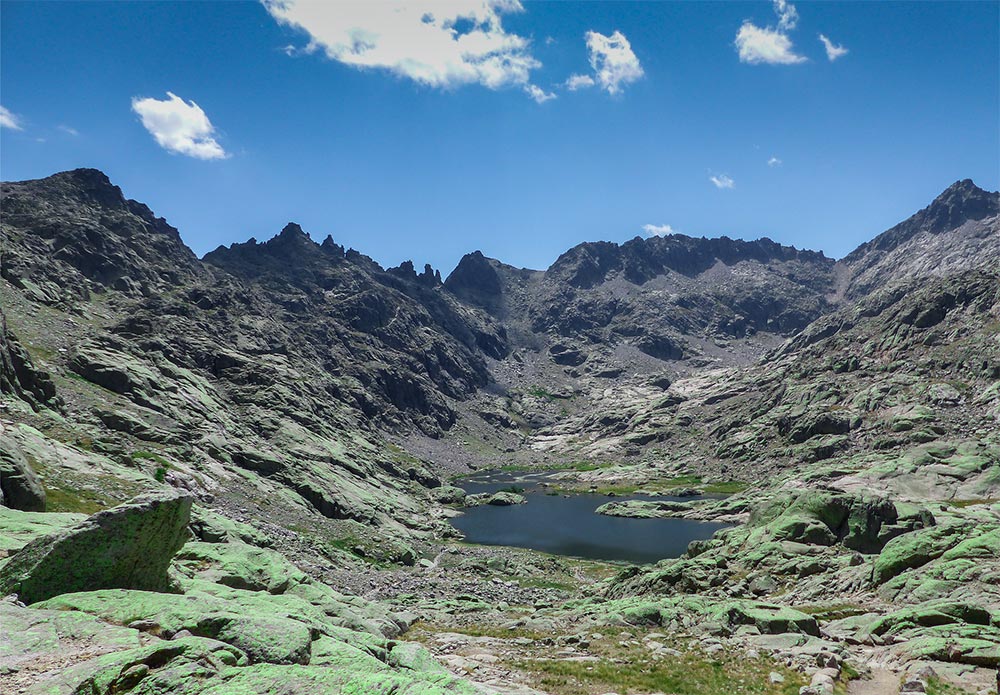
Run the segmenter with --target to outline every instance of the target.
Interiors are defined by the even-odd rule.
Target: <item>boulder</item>
[[[875,560],[872,571],[873,581],[877,584],[882,584],[907,570],[918,568],[939,557],[958,544],[968,535],[968,530],[961,524],[950,524],[923,529],[917,532],[901,536],[888,542]]]
[[[40,512],[45,511],[46,495],[40,481],[17,443],[9,437],[0,435],[0,504],[7,507],[24,511]]]
[[[492,495],[486,502],[488,505],[499,506],[509,506],[522,504],[526,503],[526,498],[522,495],[507,491],[501,491]]]
[[[432,499],[441,504],[463,504],[467,493],[461,488],[449,485],[443,485],[430,491]]]
[[[186,541],[192,497],[171,491],[147,494],[123,505],[97,513],[78,524],[36,539],[17,552],[0,570],[0,594],[17,593],[21,601],[31,604],[65,593],[108,588],[127,588],[154,591],[167,591],[170,586],[167,575],[167,568],[173,556]]]
[[[853,550],[868,554],[878,553],[891,538],[934,523],[933,517],[921,509],[909,516],[901,516],[893,503],[887,499],[868,495],[859,495],[836,490],[804,489],[778,495],[753,509],[751,525],[766,525],[776,539],[814,545],[833,545],[838,543]]]

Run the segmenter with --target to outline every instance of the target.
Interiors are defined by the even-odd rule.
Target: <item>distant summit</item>
[[[997,230],[1000,219],[1000,193],[983,190],[967,178],[949,186],[926,207],[907,219],[854,250],[840,262],[850,270],[851,279],[847,289],[847,297],[855,298],[879,288],[917,276],[942,275],[977,267],[1000,267],[1000,241]]]

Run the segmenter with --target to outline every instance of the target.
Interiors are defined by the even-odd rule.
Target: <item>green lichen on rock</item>
[[[198,540],[208,543],[240,542],[261,547],[269,547],[272,543],[265,535],[250,525],[235,521],[214,511],[196,505],[192,507],[190,527],[193,534]]]
[[[20,549],[30,542],[40,537],[48,535],[87,519],[85,515],[72,513],[54,513],[26,512],[0,506],[0,551],[11,551]]]
[[[245,544],[241,542],[220,543],[188,542],[176,555],[175,564],[181,571],[197,576],[203,580],[250,591],[266,591],[273,594],[284,593],[290,586],[307,581],[307,576],[278,552]]]
[[[0,601],[0,673],[6,668],[13,668],[36,660],[40,657],[58,655],[74,644],[85,643],[94,652],[128,649],[139,646],[139,632],[127,628],[108,624],[84,613],[34,609],[19,606],[9,601]]]
[[[633,518],[651,519],[656,518],[669,518],[691,511],[693,504],[689,502],[634,500],[608,502],[598,507],[595,512],[602,515]]]
[[[834,491],[808,489],[778,495],[754,510],[751,519],[751,525],[767,525],[776,539],[819,545],[831,545],[838,543],[863,553],[878,553],[889,539],[932,522],[933,518],[926,514],[905,519],[901,517],[893,503],[885,498]]]
[[[688,626],[698,626],[700,630],[731,635],[743,626],[751,626],[762,634],[778,634],[793,633],[815,636],[819,634],[819,627],[815,617],[788,607],[772,603],[742,599],[722,599],[691,595],[659,598],[648,597],[619,599],[600,603],[582,602],[572,609],[577,616],[586,616],[596,624],[624,624],[646,626],[666,626],[673,623]]]
[[[875,560],[873,567],[873,581],[878,584],[882,584],[904,571],[919,567],[944,554],[948,549],[957,544],[965,537],[966,530],[962,525],[953,524],[928,528],[890,540]]]
[[[443,504],[462,504],[466,497],[466,491],[459,487],[450,485],[443,485],[430,491],[430,497],[437,502]]]
[[[17,552],[0,570],[0,594],[16,593],[25,603],[35,603],[63,593],[117,587],[164,591],[170,588],[167,571],[171,558],[186,540],[191,498],[175,492],[149,494],[123,505],[95,514],[76,525],[34,540]]]
[[[257,665],[248,667],[228,669],[221,674],[219,680],[207,681],[200,695],[271,695],[275,693],[316,693],[327,692],[351,695],[473,695],[477,692],[469,683],[449,674],[440,673],[392,672],[365,673],[342,669],[332,669],[310,666],[288,666]]]

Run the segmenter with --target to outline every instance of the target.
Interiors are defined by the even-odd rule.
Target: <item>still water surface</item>
[[[594,559],[613,560],[644,564],[681,555],[691,540],[710,538],[717,529],[726,528],[727,524],[676,519],[635,519],[605,516],[594,513],[596,508],[607,502],[633,499],[656,500],[681,500],[674,497],[611,497],[594,494],[578,494],[567,497],[546,495],[542,483],[552,479],[552,473],[482,473],[458,482],[469,494],[498,491],[513,485],[525,489],[526,504],[505,507],[485,505],[466,509],[463,515],[451,519],[452,524],[464,534],[467,541],[474,543],[523,547],[555,554]]]

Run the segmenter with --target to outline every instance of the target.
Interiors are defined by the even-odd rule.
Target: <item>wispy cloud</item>
[[[157,143],[167,151],[205,160],[222,159],[228,156],[222,147],[215,139],[216,131],[206,114],[194,101],[186,102],[171,92],[167,92],[168,99],[164,100],[136,97],[132,99],[132,110],[139,115],[143,125],[154,137]]]
[[[850,51],[842,45],[835,45],[829,38],[822,34],[819,34],[819,39],[822,43],[825,49],[829,61],[832,62],[845,55]]]
[[[774,0],[774,10],[778,18],[778,28],[783,31],[788,31],[792,30],[796,27],[798,20],[798,14],[795,6],[785,0]]]
[[[658,225],[650,224],[646,224],[641,227],[647,236],[664,236],[676,233],[675,232],[671,225],[667,224]]]
[[[0,105],[0,127],[16,130],[23,130],[23,127],[20,121],[20,118],[6,108]]]
[[[594,79],[590,75],[574,74],[569,77],[563,85],[570,91],[575,91],[592,87],[596,84]]]
[[[529,86],[531,71],[542,64],[531,55],[529,39],[505,31],[501,15],[524,11],[518,0],[458,0],[446,3],[425,0],[407,4],[383,2],[330,3],[301,0],[261,0],[267,11],[278,23],[303,30],[310,39],[303,52],[321,52],[332,60],[361,69],[381,69],[427,86],[446,89],[475,83],[493,89],[509,85]]]
[[[721,174],[719,175],[711,175],[709,179],[713,185],[714,185],[719,189],[733,189],[735,185],[735,181],[729,176],[725,174]]]
[[[550,92],[546,92],[541,88],[534,84],[530,84],[525,87],[525,92],[537,103],[541,104],[557,98],[556,94]]]
[[[777,167],[782,165],[783,163],[781,159],[775,156],[771,156],[766,163],[770,167]]]
[[[788,33],[797,26],[798,14],[795,6],[785,0],[774,0],[773,8],[778,20],[777,26],[761,27],[746,19],[737,33],[735,42],[741,62],[752,64],[788,65],[806,62],[807,58],[796,53]]]
[[[585,37],[590,56],[590,63],[594,71],[594,77],[598,85],[612,95],[619,95],[625,86],[638,80],[645,74],[628,40],[621,32],[616,30],[609,37],[594,31],[588,31]],[[585,85],[581,82],[576,88]]]
[[[79,133],[76,129],[66,125],[60,125],[56,127],[59,130],[74,137],[79,135]]]

